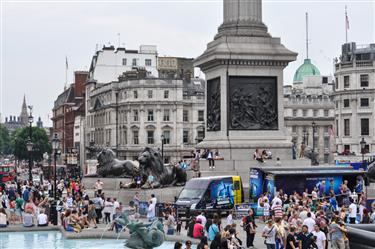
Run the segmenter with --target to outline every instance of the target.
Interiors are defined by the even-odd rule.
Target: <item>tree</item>
[[[44,152],[51,153],[51,146],[47,135],[44,129],[36,127],[32,127],[32,140],[33,146],[32,159],[35,161],[42,161]],[[29,153],[27,150],[26,144],[29,138],[29,127],[26,127],[19,130],[17,130],[13,140],[14,151],[14,155],[19,159],[29,159]]]
[[[0,124],[0,154],[7,155],[12,154],[12,150],[11,141],[9,134],[9,130],[4,126]]]

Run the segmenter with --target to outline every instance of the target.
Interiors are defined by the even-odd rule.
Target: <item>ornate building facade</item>
[[[98,146],[109,147],[113,149],[119,158],[136,159],[140,151],[146,146],[163,149],[165,162],[176,160],[189,155],[195,144],[204,138],[204,80],[198,79],[184,80],[180,78],[155,78],[147,77],[147,73],[141,69],[135,69],[124,73],[117,81],[104,84],[100,84],[92,80],[86,84],[86,142],[88,146],[91,140]]]
[[[29,124],[28,121],[28,119],[29,115],[27,110],[26,99],[24,95],[20,116],[13,116],[5,117],[5,119],[4,126],[11,132],[15,131],[17,129],[25,127]]]
[[[351,152],[359,156],[362,151],[360,145],[362,138],[366,141],[365,152],[375,153],[375,59],[375,44],[364,45],[360,46],[355,43],[347,43],[342,45],[342,53],[335,66],[335,87],[333,95],[333,99],[335,104],[335,127],[337,151],[346,154]]]
[[[335,149],[333,129],[334,121],[334,104],[330,96],[333,90],[333,80],[331,76],[321,76],[319,70],[311,63],[310,59],[305,59],[304,62],[295,73],[293,85],[284,86],[284,114],[285,124],[292,138],[292,141],[296,143],[298,155],[303,144],[307,147],[314,148],[319,154],[318,160],[320,164],[329,164],[333,162]],[[315,128],[312,127],[314,122]]]

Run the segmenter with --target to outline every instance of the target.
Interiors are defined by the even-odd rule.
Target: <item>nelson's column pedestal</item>
[[[285,48],[281,43],[279,38],[273,38],[267,31],[267,27],[262,21],[262,0],[244,0],[238,1],[224,0],[224,23],[218,28],[218,32],[213,41],[209,43],[204,53],[195,60],[195,66],[199,67],[206,75],[207,84],[206,91],[206,137],[199,145],[200,148],[218,149],[225,160],[251,160],[253,151],[257,148],[271,150],[274,157],[278,157],[282,160],[291,160],[292,154],[292,148],[291,137],[287,136],[284,124],[283,105],[283,69],[292,61],[296,59],[297,54]]]

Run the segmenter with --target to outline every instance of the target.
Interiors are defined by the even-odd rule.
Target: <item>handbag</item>
[[[272,231],[274,228],[274,227],[273,225],[270,231],[267,231],[269,232],[265,235],[269,235]],[[264,244],[268,244],[266,242],[266,237],[264,240]]]

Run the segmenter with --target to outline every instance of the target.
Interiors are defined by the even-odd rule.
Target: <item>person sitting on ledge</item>
[[[7,227],[7,216],[6,212],[4,208],[0,208],[0,228],[4,228]]]
[[[34,217],[32,213],[32,210],[30,209],[26,209],[26,213],[23,216],[23,226],[26,227],[33,227],[34,225]]]
[[[39,227],[48,226],[48,217],[44,212],[44,210],[40,210],[40,212],[38,216],[37,217],[37,224],[38,222],[37,226]]]

